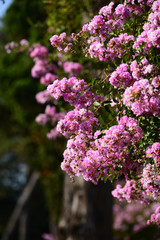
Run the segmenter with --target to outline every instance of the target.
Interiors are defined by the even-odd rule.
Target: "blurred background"
[[[44,105],[38,104],[34,96],[39,92],[45,89],[40,83],[38,79],[31,78],[31,70],[33,66],[33,61],[26,52],[14,52],[8,55],[5,50],[5,45],[9,42],[19,42],[23,39],[27,39],[30,45],[37,43],[44,45],[53,53],[52,60],[56,66],[58,62],[63,60],[78,62],[87,68],[83,70],[82,78],[96,77],[103,68],[104,70],[104,64],[85,59],[81,51],[75,56],[68,54],[64,56],[57,55],[57,52],[50,45],[49,38],[54,34],[59,34],[65,31],[67,34],[76,33],[80,31],[83,24],[88,22],[98,11],[102,6],[106,5],[111,1],[91,0],[83,0],[79,1],[75,0],[4,0],[0,0],[0,127],[0,239],[5,240],[108,240],[116,239],[125,240],[135,239],[140,240],[156,240],[160,239],[159,231],[155,226],[147,227],[146,220],[150,213],[155,207],[149,209],[137,204],[127,205],[113,201],[111,194],[113,187],[112,183],[100,183],[96,186],[90,183],[86,183],[82,178],[76,178],[74,183],[71,183],[69,177],[62,172],[60,165],[63,159],[63,152],[65,148],[66,140],[62,137],[55,140],[51,140],[46,137],[46,133],[51,129],[51,125],[40,126],[35,122],[35,118],[39,113],[44,112]],[[60,78],[67,76],[63,69],[59,69],[58,74]],[[63,110],[65,105],[58,107]],[[116,4],[121,1],[115,1]]]

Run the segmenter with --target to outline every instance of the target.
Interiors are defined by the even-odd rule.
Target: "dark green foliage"
[[[31,42],[37,41],[37,40],[42,38],[42,29],[44,33],[46,29],[44,26],[45,24],[46,14],[44,6],[43,1],[39,0],[31,0],[33,1],[23,0],[21,1],[15,0],[11,5],[6,14],[3,20],[4,24],[4,30],[2,30],[6,33],[8,42],[9,41],[18,41],[21,39],[25,38],[31,40],[33,41]]]

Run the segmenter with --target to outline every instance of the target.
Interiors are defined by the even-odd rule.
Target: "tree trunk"
[[[70,178],[65,174],[64,191],[63,206],[63,210],[61,219],[59,223],[59,233],[58,240],[86,240],[90,239],[95,240],[112,240],[112,199],[111,192],[112,186],[108,181],[106,184],[101,182],[97,185],[93,185],[92,183],[85,182],[83,178],[77,176],[74,183],[70,183]]]

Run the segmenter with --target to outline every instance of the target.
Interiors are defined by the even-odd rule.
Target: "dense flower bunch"
[[[68,79],[66,78],[61,79],[63,80],[58,80],[54,81],[54,83],[49,85],[47,88],[47,89],[51,96],[55,98],[57,100],[61,97],[63,97],[66,102],[70,102],[69,103],[77,108],[89,107],[90,106],[93,104],[94,100],[99,100],[99,101],[103,99],[100,95],[97,96],[96,97],[94,93],[90,91],[87,84],[83,79],[79,80],[75,77],[72,77]]]
[[[123,97],[123,101],[126,106],[132,110],[135,115],[142,115],[143,113],[148,114],[152,113],[154,115],[158,115],[159,117],[160,111],[160,95],[159,90],[155,88],[150,84],[148,79],[141,79],[143,80],[136,81],[133,85],[133,86],[127,88],[124,93]]]
[[[146,151],[146,155],[148,158],[152,157],[156,166],[159,167],[160,163],[160,142],[158,142],[154,143],[151,147],[150,145]]]
[[[68,61],[64,63],[63,66],[64,71],[69,74],[70,78],[72,76],[76,76],[80,75],[80,74],[82,70],[82,65],[78,63],[74,62],[70,62]]]
[[[41,113],[37,116],[35,120],[36,120],[37,123],[43,126],[44,125],[48,123],[46,122],[50,122],[50,124],[54,126],[58,121],[64,118],[65,113],[61,112],[60,113],[56,113],[56,107],[54,106],[47,105],[45,109],[45,113]],[[56,128],[53,128],[47,135],[48,138],[51,139],[56,139],[59,135],[60,137],[59,131],[58,133]]]
[[[49,53],[46,47],[41,45],[37,43],[30,47],[28,51],[29,56],[34,60],[35,64],[31,71],[32,78],[40,78],[40,83],[44,85],[48,88],[36,94],[36,100],[41,104],[47,104],[44,113],[40,113],[35,119],[37,123],[43,126],[49,122],[51,126],[54,126],[46,136],[50,139],[55,139],[61,136],[60,131],[57,131],[57,122],[59,122],[59,130],[60,128],[60,123],[62,126],[62,121],[67,121],[68,116],[63,112],[56,113],[56,102],[59,98],[63,96],[64,100],[77,107],[82,105],[87,106],[93,104],[94,99],[96,98],[93,93],[90,92],[84,80],[79,80],[74,77],[68,78],[70,79],[65,78],[60,81],[57,73],[57,65],[49,63]],[[78,63],[74,62],[70,62],[64,61],[66,62],[59,61],[58,65],[62,67],[66,73],[70,76],[74,75],[72,74],[79,75],[82,70],[82,65]],[[81,92],[85,92],[79,98],[79,100],[77,99]],[[63,134],[67,137],[67,133]],[[92,127],[92,124],[89,125]]]
[[[149,221],[148,219],[148,224],[151,224],[149,223],[157,224],[160,228],[160,206],[158,206],[155,211],[156,212],[151,215],[151,219]]]
[[[32,69],[31,72],[32,77],[34,78],[38,78],[42,77],[41,83],[47,85],[52,82],[56,79],[56,75],[51,74],[56,72],[56,65],[52,64],[50,64],[47,58],[49,54],[49,53],[46,47],[39,44],[36,44],[32,46],[28,51],[29,56],[34,60],[35,64]]]
[[[116,189],[112,192],[114,197],[130,202],[134,200],[148,204],[152,201],[158,201],[160,194],[160,135],[158,127],[160,120],[160,71],[159,67],[160,53],[160,40],[159,36],[160,28],[160,0],[156,1],[150,0],[141,0],[135,1],[125,0],[123,4],[118,4],[116,7],[112,1],[109,5],[101,8],[98,15],[94,16],[89,23],[84,25],[81,32],[77,34],[72,34],[70,38],[64,33],[59,36],[55,35],[50,39],[52,46],[57,47],[59,51],[68,51],[75,52],[77,42],[81,42],[83,51],[85,55],[106,63],[105,78],[89,87],[87,83],[83,79],[79,80],[74,76],[55,81],[47,87],[47,90],[52,97],[58,100],[62,97],[76,109],[67,113],[64,119],[59,121],[57,129],[60,133],[69,137],[66,149],[64,153],[64,160],[61,166],[71,177],[82,175],[85,180],[97,183],[99,179],[103,180],[116,178],[122,175],[126,178],[126,183],[124,187],[117,185]],[[159,226],[159,210],[156,210],[156,215],[151,218],[150,223],[155,223]],[[112,120],[106,119],[106,114],[101,116],[99,110],[109,108],[108,114]]]
[[[155,223],[155,219],[154,212],[158,213],[159,205],[159,203],[152,203],[149,207],[144,206],[144,205],[137,202],[128,204],[126,203],[116,202],[113,207],[113,217],[114,221],[113,222],[113,226],[114,234],[113,239],[116,240],[124,239],[128,240],[135,239],[139,239],[138,234],[142,232],[147,231],[150,226],[148,226],[149,223],[150,225],[150,221],[149,220],[147,225],[147,221],[147,220],[150,216],[154,216],[152,218]],[[150,232],[152,232],[152,239],[156,240],[160,237],[158,229],[154,228],[154,230],[150,229]]]
[[[26,39],[22,39],[19,43],[13,41],[8,43],[5,45],[5,49],[8,54],[12,53],[13,51],[17,51],[21,52],[27,49],[29,44],[29,43]]]
[[[85,117],[86,113],[88,112],[81,109],[81,112],[85,121],[81,128],[81,122],[77,122],[77,118],[72,113],[72,121],[66,120],[64,126],[64,119],[58,123],[58,130],[62,132],[59,128],[59,123],[64,132],[67,126],[71,133],[71,130],[69,127],[73,126],[73,130],[72,132],[78,136],[72,138],[67,145],[67,149],[64,153],[64,161],[62,165],[63,170],[67,171],[72,177],[82,175],[87,180],[97,183],[99,175],[103,180],[105,176],[111,177],[115,173],[118,175],[124,174],[127,176],[129,171],[132,170],[137,169],[138,165],[134,160],[134,151],[131,156],[128,148],[134,143],[135,144],[141,140],[142,132],[141,128],[137,124],[137,120],[125,116],[121,118],[118,125],[113,126],[109,129],[103,132],[99,131],[99,130],[95,132],[94,137],[92,134],[93,130],[91,125],[98,125],[97,121],[91,113],[92,118],[88,116],[86,120]]]

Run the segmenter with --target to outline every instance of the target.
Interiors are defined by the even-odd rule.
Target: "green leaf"
[[[108,179],[110,176],[111,175],[108,175],[104,177],[103,181],[106,183]]]
[[[109,106],[108,105],[107,103],[105,106],[104,106],[106,111],[110,113],[112,113]]]
[[[111,183],[113,183],[114,178],[115,180],[116,175],[114,173],[111,177]]]
[[[99,121],[101,125],[101,126],[105,126],[106,124],[103,119],[102,116],[99,116]]]
[[[107,100],[103,102],[104,107],[105,106],[111,103],[111,100]]]
[[[96,101],[92,104],[95,106],[100,106],[100,103]]]

